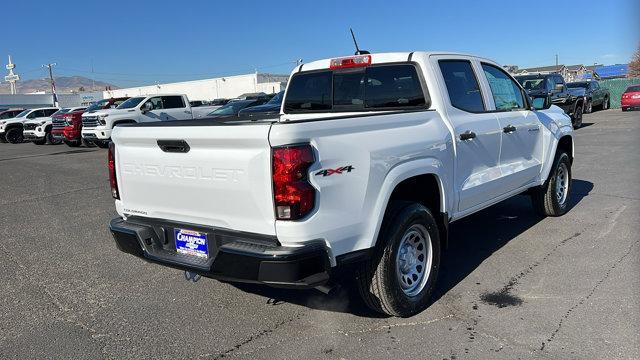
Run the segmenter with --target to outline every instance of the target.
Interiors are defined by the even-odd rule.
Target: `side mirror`
[[[143,113],[145,113],[149,111],[153,110],[153,104],[151,102],[147,102],[145,103],[144,103],[141,109]]]
[[[554,88],[555,91],[558,92],[562,92],[564,88],[564,85],[562,84],[556,84]]]
[[[531,99],[531,102],[533,109],[538,110],[542,110],[550,108],[551,104],[550,100],[549,102],[549,97],[545,96],[541,96],[539,97],[535,97]]]

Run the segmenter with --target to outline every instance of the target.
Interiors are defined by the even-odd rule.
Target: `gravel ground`
[[[187,281],[183,272],[147,263],[117,251],[106,225],[115,214],[108,187],[105,149],[0,144],[0,359],[56,358],[159,358],[346,359],[373,358],[476,359],[636,359],[640,358],[640,239],[639,235],[640,205],[640,113],[611,110],[584,115],[585,126],[577,131],[572,208],[565,217],[540,219],[533,216],[528,198],[519,196],[452,224],[452,237],[433,304],[423,313],[408,319],[386,318],[368,311],[358,299],[344,290],[328,296],[316,291],[294,291],[224,283],[209,279]]]

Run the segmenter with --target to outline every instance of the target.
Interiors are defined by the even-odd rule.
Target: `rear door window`
[[[296,74],[292,77],[286,96],[284,108],[286,113],[378,110],[426,107],[427,103],[415,65],[409,64],[394,64],[392,65],[381,65],[349,70],[320,71]]]
[[[182,96],[164,96],[162,97],[163,107],[165,109],[184,108],[185,106]]]
[[[472,67],[470,61],[466,60],[440,60],[439,64],[447,89],[452,106],[468,112],[482,112],[486,110],[482,97],[478,82]]]

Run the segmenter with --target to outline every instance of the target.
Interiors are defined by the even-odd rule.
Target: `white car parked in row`
[[[546,216],[561,216],[569,209],[574,148],[571,120],[561,109],[542,99],[531,100],[518,82],[493,61],[477,56],[440,52],[366,54],[322,60],[298,66],[290,76],[280,116],[242,120],[206,120],[135,124],[114,129],[109,154],[110,183],[118,216],[109,226],[119,249],[149,261],[229,281],[257,282],[274,286],[327,289],[337,268],[350,267],[364,301],[373,309],[394,316],[410,316],[425,308],[433,291],[447,239],[449,224],[512,196],[529,193],[535,210]]]
[[[50,116],[46,118],[37,118],[25,121],[23,125],[23,134],[24,140],[32,142],[37,145],[52,144],[58,144],[62,143],[62,140],[54,138],[51,133],[53,122],[53,117],[60,116],[67,113],[72,112],[85,110],[87,107],[71,107],[69,108],[64,108],[60,109]]]
[[[54,107],[47,107],[43,108],[28,109],[23,111],[14,118],[2,120],[0,120],[0,142],[21,143],[24,141],[23,131],[25,122],[30,121],[41,122],[46,121],[60,108]]]

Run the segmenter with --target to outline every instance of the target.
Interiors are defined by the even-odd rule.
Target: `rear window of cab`
[[[284,113],[291,113],[363,111],[399,109],[426,108],[427,102],[416,67],[412,64],[387,64],[348,69],[312,71],[294,74],[291,78],[284,105]]]

